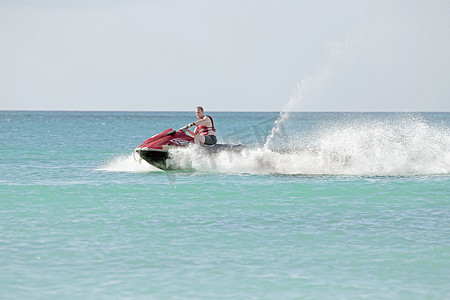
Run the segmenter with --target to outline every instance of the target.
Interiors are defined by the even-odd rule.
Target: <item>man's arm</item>
[[[191,124],[196,126],[206,124],[208,120],[208,118],[209,117],[205,116],[200,120],[198,120],[192,123]]]
[[[186,129],[186,133],[193,137],[196,135],[195,133],[188,129],[187,131]]]
[[[200,120],[198,120],[192,123],[191,123],[188,125],[189,127],[194,126],[198,126],[204,124],[206,124],[208,120],[207,116],[205,116]],[[193,137],[197,134],[196,133],[188,129],[187,131],[186,129],[186,133]]]

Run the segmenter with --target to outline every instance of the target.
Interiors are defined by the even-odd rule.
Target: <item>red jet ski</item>
[[[148,139],[139,146],[135,148],[135,153],[138,153],[141,159],[158,168],[164,170],[171,170],[175,167],[167,163],[167,161],[170,157],[170,149],[178,147],[185,147],[194,142],[194,138],[186,134],[185,131],[188,127],[184,127],[177,131],[170,128]],[[225,151],[230,150],[234,152],[239,152],[245,147],[242,145],[217,144],[213,145],[201,145],[202,149],[211,154],[217,153],[221,151]]]

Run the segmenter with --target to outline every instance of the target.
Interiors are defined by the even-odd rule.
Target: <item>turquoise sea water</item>
[[[133,159],[132,150],[147,138],[170,127],[177,128],[195,120],[192,112],[14,112],[2,111],[0,117],[0,299],[353,299],[449,299],[450,292],[450,113],[292,113],[269,139],[277,113],[212,113],[218,130],[219,142],[242,143],[250,146],[243,154],[226,153],[214,159],[200,156],[194,147],[172,153],[174,162],[186,170],[165,172]]]

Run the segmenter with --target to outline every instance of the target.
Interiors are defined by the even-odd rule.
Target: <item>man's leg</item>
[[[205,140],[205,136],[201,135],[195,135],[194,138],[194,143],[199,144],[204,144]]]

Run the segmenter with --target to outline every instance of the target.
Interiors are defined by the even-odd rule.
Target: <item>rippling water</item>
[[[192,112],[0,112],[0,254],[2,265],[0,275],[0,297],[4,299],[125,298],[163,299],[210,298],[291,299],[295,298],[444,299],[450,297],[449,279],[450,259],[450,113],[409,114],[295,113],[283,122],[283,130],[267,141],[278,113],[213,113],[220,142],[245,143],[249,148],[242,154],[225,153],[213,160],[201,156],[195,147],[174,151],[171,160],[185,171],[162,172],[143,162],[139,164],[132,158],[132,150],[148,137],[169,127],[178,128],[194,120]]]

